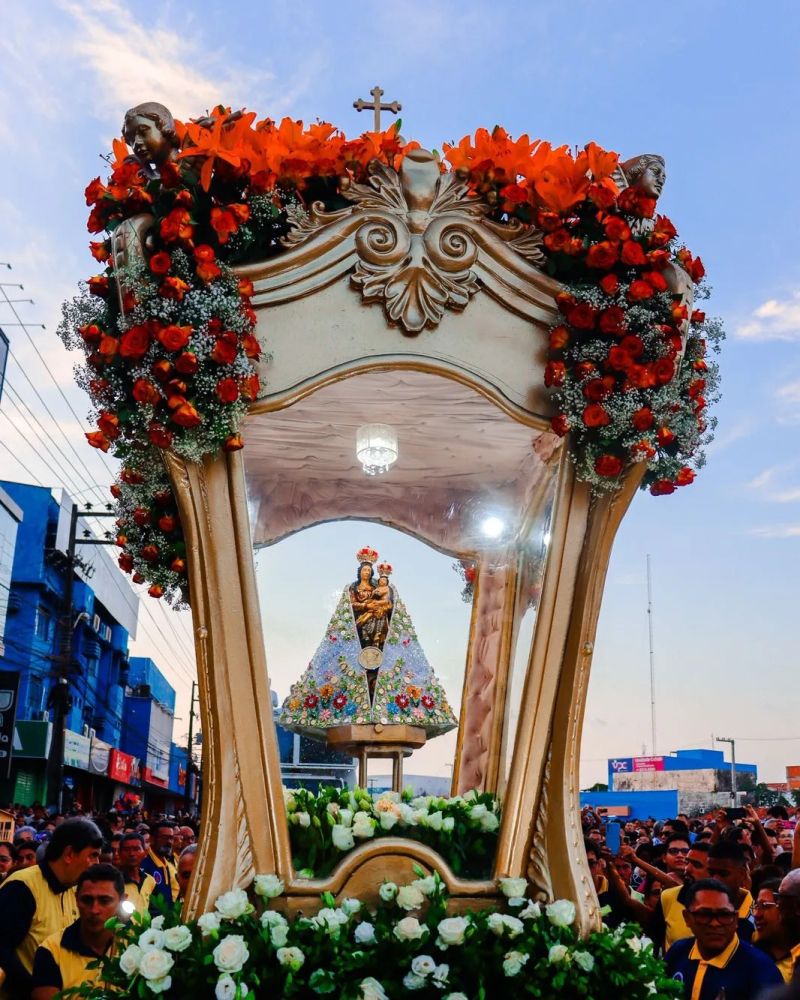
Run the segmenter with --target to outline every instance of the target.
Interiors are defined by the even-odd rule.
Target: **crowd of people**
[[[587,859],[605,923],[612,927],[631,920],[640,924],[666,962],[668,973],[683,984],[685,1000],[772,1000],[800,998],[800,817],[797,809],[780,806],[760,810],[748,805],[691,819],[686,814],[660,823],[653,820],[614,820],[601,812],[585,807],[582,817]]]
[[[135,912],[163,913],[185,896],[195,861],[197,824],[189,815],[147,817],[138,810],[51,817],[42,806],[12,809],[17,823],[12,841],[0,842],[0,999],[5,1000],[50,1000],[65,989],[92,981],[97,973],[88,967],[111,948],[114,934],[104,926],[112,916],[128,917]]]

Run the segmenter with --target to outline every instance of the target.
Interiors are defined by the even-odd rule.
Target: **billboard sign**
[[[64,765],[88,771],[89,765],[91,742],[89,737],[65,729],[64,736]]]
[[[19,672],[13,671],[0,671],[0,777],[10,777],[11,760],[14,747],[14,735],[19,683]]]

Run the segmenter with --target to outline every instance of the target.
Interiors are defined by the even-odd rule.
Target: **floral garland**
[[[345,899],[337,906],[332,895],[323,894],[322,907],[314,917],[301,916],[290,923],[274,905],[280,905],[284,887],[277,875],[257,875],[252,885],[258,910],[244,889],[235,889],[217,898],[214,910],[191,922],[181,923],[177,910],[164,916],[134,915],[127,925],[114,919],[115,953],[98,960],[102,985],[83,985],[64,994],[101,1000],[108,995],[143,998],[153,995],[237,1000],[249,996],[300,997],[334,995],[344,1000],[390,1000],[412,991],[422,1000],[541,996],[577,1000],[672,1000],[682,995],[682,984],[668,978],[662,961],[654,956],[652,943],[631,924],[581,937],[575,925],[575,904],[564,899],[543,905],[525,897],[530,888],[524,879],[506,878],[498,883],[508,910],[464,911],[448,916],[448,894],[439,876],[416,869],[417,878],[406,886],[384,881],[374,911],[355,899]]]
[[[151,523],[132,526],[121,498],[144,471],[161,465],[159,452],[169,448],[188,460],[243,447],[239,424],[261,388],[256,366],[263,349],[256,338],[251,283],[236,278],[231,267],[280,252],[291,214],[303,213],[304,205],[319,200],[330,210],[348,204],[344,192],[351,181],[365,182],[375,160],[398,170],[406,153],[419,143],[402,141],[398,125],[351,140],[326,123],[255,121],[255,114],[217,107],[207,118],[175,124],[176,159],[162,163],[156,175],[131,156],[123,140],[115,140],[110,180],[95,179],[86,189],[90,232],[108,234],[89,246],[106,271],[90,279],[78,299],[66,304],[59,333],[68,347],[82,347],[87,359],[77,375],[96,409],[97,430],[86,435],[91,445],[122,458],[126,472],[117,481],[123,568],[153,583],[150,593],[176,602],[187,596],[187,576],[177,536],[165,543],[151,502]],[[690,315],[669,287],[665,273],[678,264],[698,283],[703,277],[702,262],[676,243],[676,229],[666,217],[654,217],[656,202],[617,184],[619,157],[591,143],[577,152],[523,136],[514,140],[500,127],[444,146],[444,163],[467,180],[471,194],[489,203],[494,220],[514,219],[543,230],[547,269],[566,289],[557,299],[564,319],[550,330],[550,359],[544,376],[558,410],[552,428],[561,435],[569,434],[578,475],[597,489],[613,488],[630,462],[645,462],[651,492],[662,495],[692,481],[714,424],[704,414],[718,392],[718,369],[705,353],[723,337],[720,324],[696,310]],[[122,222],[144,213],[154,218],[141,255],[115,267],[113,234]],[[165,473],[156,485],[154,494],[170,488]]]
[[[360,843],[388,836],[399,836],[426,844],[437,852],[456,875],[471,878],[489,878],[500,822],[500,805],[494,794],[471,791],[462,797],[414,796],[408,791],[402,794],[387,792],[375,797],[363,789],[350,790],[324,786],[316,793],[303,789],[283,789],[295,869],[307,877],[324,877],[330,874],[342,858]]]
[[[464,559],[453,562],[452,567],[455,572],[459,575],[463,583],[461,595],[462,599],[465,603],[472,604],[474,593],[474,588],[477,575],[477,568],[475,562],[471,560]]]

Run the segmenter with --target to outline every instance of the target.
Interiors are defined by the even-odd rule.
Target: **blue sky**
[[[693,486],[667,498],[638,497],[622,527],[611,565],[599,630],[584,737],[585,782],[603,776],[605,757],[650,750],[645,555],[653,561],[659,751],[708,743],[712,731],[740,738],[737,756],[758,763],[768,781],[781,779],[784,764],[800,761],[797,715],[797,567],[800,550],[800,289],[798,168],[800,71],[796,55],[800,10],[795,3],[672,3],[506,2],[258,3],[90,2],[5,2],[0,45],[0,149],[0,259],[15,266],[0,279],[21,281],[37,305],[18,305],[23,319],[47,324],[33,339],[80,418],[88,406],[71,383],[70,362],[54,336],[59,304],[93,268],[86,247],[84,185],[97,174],[126,108],[142,100],[162,100],[181,118],[198,114],[215,102],[251,107],[263,115],[329,119],[354,134],[370,123],[351,108],[378,80],[389,98],[403,101],[403,134],[432,146],[495,123],[560,143],[595,140],[627,157],[647,150],[666,156],[669,177],[661,203],[690,247],[704,258],[714,291],[710,312],[723,316],[729,333],[722,361],[724,397],[708,467]],[[21,330],[8,327],[15,355],[8,376],[19,396],[41,411],[24,370],[75,443],[83,431]],[[56,486],[44,447],[26,444],[12,425],[22,419],[3,402],[0,434],[36,476]],[[150,618],[138,647],[166,663],[185,703],[188,656],[173,657]],[[110,465],[78,443],[90,482],[107,485]],[[155,611],[161,630],[177,628],[175,641],[187,642],[188,627]],[[0,471],[6,478],[30,478],[2,451]],[[3,304],[0,322],[14,318]]]

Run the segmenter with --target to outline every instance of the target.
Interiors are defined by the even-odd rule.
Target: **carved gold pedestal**
[[[357,759],[359,768],[358,783],[361,788],[367,788],[369,759],[391,759],[393,763],[392,770],[392,789],[396,792],[401,792],[403,785],[403,759],[426,743],[426,734],[424,729],[407,725],[383,725],[379,723],[372,725],[347,725],[330,728],[326,732],[326,743],[331,749],[350,754]]]

